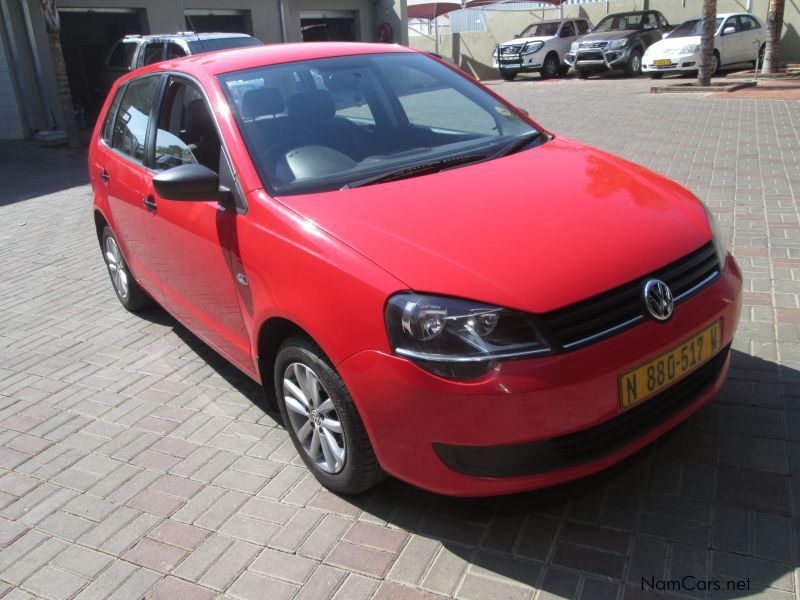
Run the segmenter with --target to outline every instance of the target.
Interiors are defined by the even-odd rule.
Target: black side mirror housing
[[[166,200],[191,201],[217,201],[223,203],[228,201],[231,196],[230,190],[220,186],[219,175],[207,167],[199,164],[187,164],[172,168],[157,175],[153,179],[153,185],[158,195]]]

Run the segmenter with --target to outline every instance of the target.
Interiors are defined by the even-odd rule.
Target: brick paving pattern
[[[525,108],[547,128],[637,161],[686,185],[711,205],[746,276],[745,303],[729,378],[722,393],[677,432],[605,473],[557,488],[503,498],[456,501],[390,481],[363,497],[343,499],[324,491],[306,471],[276,417],[264,407],[259,390],[160,309],[132,317],[117,303],[101,259],[92,222],[85,160],[22,143],[0,144],[0,499],[0,596],[7,598],[151,599],[360,598],[645,598],[666,596],[642,590],[641,578],[751,579],[750,592],[672,591],[671,596],[798,598],[798,546],[800,527],[800,231],[800,103],[706,98],[699,95],[649,95],[649,80],[608,79],[543,83],[534,79],[494,84],[494,89]],[[528,183],[535,194],[537,180],[532,169]]]

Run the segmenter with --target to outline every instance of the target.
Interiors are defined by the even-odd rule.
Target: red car
[[[438,493],[468,496],[502,494],[551,485],[598,471],[628,456],[676,426],[713,397],[725,377],[740,309],[741,273],[715,233],[714,219],[695,196],[676,184],[637,165],[545,131],[520,110],[449,65],[420,52],[391,45],[320,43],[246,48],[164,62],[127,74],[114,85],[93,136],[89,158],[97,232],[115,291],[123,305],[134,312],[153,300],[262,386],[277,405],[298,452],[321,483],[337,492],[354,493],[370,488],[388,474]]]

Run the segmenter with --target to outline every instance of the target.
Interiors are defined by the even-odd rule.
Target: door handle
[[[108,183],[110,178],[108,172],[103,168],[100,173],[100,176],[102,180],[106,183]]]
[[[146,207],[151,214],[155,214],[157,209],[157,205],[152,195],[151,195],[144,198],[143,201],[144,206]]]

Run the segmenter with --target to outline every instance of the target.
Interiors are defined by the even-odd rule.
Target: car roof
[[[333,57],[385,53],[421,53],[414,49],[394,44],[346,42],[299,42],[254,46],[193,55],[151,65],[133,72],[137,75],[167,70],[186,73],[194,76],[215,75],[276,64]]]
[[[185,32],[180,32],[172,34],[126,35],[124,40],[139,40],[162,39],[181,39],[198,40],[196,39],[206,40],[224,38],[253,37],[247,34],[241,33],[209,32],[205,33]]]

